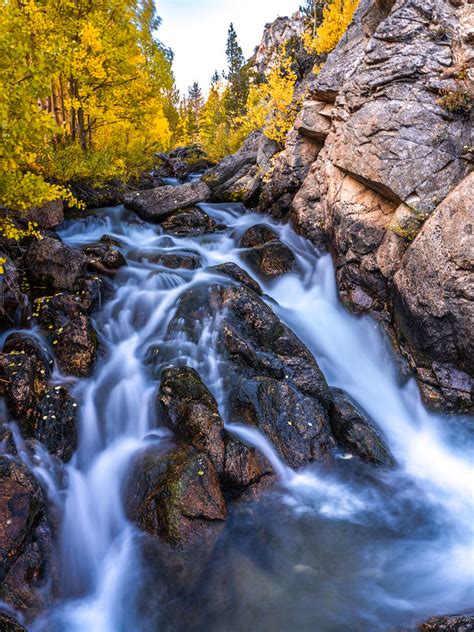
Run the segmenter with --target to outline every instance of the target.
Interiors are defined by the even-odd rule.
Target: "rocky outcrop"
[[[57,239],[46,237],[32,243],[26,257],[26,268],[34,282],[55,290],[71,290],[80,276],[84,273],[87,259],[83,253],[68,246]]]
[[[275,232],[266,225],[255,225],[247,230],[242,237],[240,241],[240,246],[247,249],[241,255],[244,261],[256,272],[265,279],[272,279],[290,271],[295,270],[297,266],[295,256],[289,247],[280,240]]]
[[[392,331],[420,381],[426,401],[448,410],[472,408],[472,367],[467,358],[472,337],[472,266],[466,262],[472,219],[473,182],[469,170],[472,125],[466,104],[472,101],[472,72],[469,68],[474,52],[468,28],[470,4],[465,2],[402,0],[362,0],[352,24],[317,76],[307,81],[307,96],[294,128],[299,136],[324,145],[292,203],[291,220],[297,230],[331,252],[336,265],[339,292],[346,305],[358,312],[371,312]],[[460,209],[454,222],[455,207]]]
[[[436,616],[422,624],[418,628],[420,632],[474,632],[474,616],[470,615],[464,615],[460,614],[458,615]]]
[[[135,191],[127,194],[124,198],[124,203],[125,207],[134,211],[144,220],[152,222],[161,222],[178,210],[191,206],[209,199],[211,193],[209,188],[205,182],[194,182],[175,186],[165,186],[146,191]]]
[[[254,61],[256,70],[262,74],[266,74],[277,62],[283,46],[293,40],[301,37],[305,27],[304,18],[298,11],[290,17],[279,17],[273,22],[266,25],[261,42],[256,52]]]
[[[0,258],[5,260],[2,266],[4,274],[0,274],[0,324],[8,327],[23,324],[30,313],[30,306],[28,298],[22,289],[20,274],[14,262],[5,254],[0,251]]]
[[[64,203],[60,198],[46,203],[39,207],[35,207],[27,211],[23,218],[36,224],[37,224],[40,229],[52,229],[58,226],[64,220]]]
[[[178,147],[167,154],[161,153],[155,155],[156,163],[153,173],[154,177],[165,178],[175,178],[184,182],[192,173],[201,173],[213,165],[199,145],[190,145],[192,146]]]

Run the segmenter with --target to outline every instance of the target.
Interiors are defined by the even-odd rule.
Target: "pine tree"
[[[190,86],[188,90],[187,107],[187,134],[193,143],[199,141],[199,116],[204,103],[201,89],[198,83],[194,82],[192,86]]]
[[[236,30],[231,22],[228,32],[228,36],[226,48],[226,52],[228,64],[228,70],[225,77],[229,83],[224,98],[227,114],[231,122],[244,114],[249,87],[249,80],[248,73],[245,67],[245,59],[241,48],[238,44]]]
[[[323,21],[323,12],[325,7],[327,3],[326,0],[306,0],[305,4],[299,7],[301,12],[306,18],[310,26],[312,32],[312,36],[314,39],[317,29]]]

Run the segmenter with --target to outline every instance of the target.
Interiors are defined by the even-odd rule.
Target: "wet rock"
[[[108,234],[104,234],[100,239],[100,243],[103,243],[109,246],[119,247],[123,246],[123,243],[118,239]]]
[[[4,272],[0,276],[0,323],[4,326],[9,327],[22,324],[26,319],[30,312],[30,307],[27,295],[22,291],[20,274],[16,266],[12,260],[0,251],[0,258],[6,260],[2,266]]]
[[[180,209],[188,207],[207,200],[210,196],[210,191],[208,186],[203,182],[194,182],[175,187],[171,186],[164,186],[153,190],[140,192],[133,192],[126,195],[124,201],[125,207],[134,211],[144,220],[152,222],[161,222],[176,211]]]
[[[335,439],[349,452],[365,461],[378,465],[390,466],[395,463],[389,449],[377,430],[364,413],[359,410],[349,399],[345,392],[340,389],[332,388],[331,391],[334,398],[330,413],[330,422]]]
[[[49,389],[38,404],[38,418],[35,436],[47,449],[49,453],[55,456],[64,462],[69,462],[77,447],[78,437],[78,407],[77,403],[64,387],[55,387]]]
[[[233,279],[239,283],[247,287],[258,295],[262,295],[262,290],[258,283],[246,272],[236,264],[231,262],[227,262],[216,266],[209,267],[207,271],[220,273]]]
[[[6,339],[2,350],[4,354],[19,354],[28,356],[36,360],[37,366],[40,373],[44,377],[41,379],[49,379],[54,363],[53,357],[49,349],[41,339],[26,333],[14,333],[9,335]],[[44,374],[40,371],[44,368]]]
[[[183,251],[161,252],[163,253],[151,252],[147,253],[147,252],[140,251],[139,256],[146,261],[172,269],[185,269],[192,270],[200,268],[202,264],[202,260],[199,254],[191,250],[181,250]]]
[[[84,273],[87,259],[83,252],[78,251],[55,239],[46,237],[41,240],[33,242],[29,249],[25,259],[28,271],[34,282],[56,290],[71,290],[76,282],[79,276]]]
[[[278,234],[266,224],[257,224],[247,229],[240,239],[239,246],[242,248],[250,248],[263,245],[266,243],[274,240],[278,240]]]
[[[162,370],[159,397],[160,408],[163,422],[175,433],[178,443],[192,446],[198,451],[208,456],[213,463],[218,473],[222,473],[224,466],[224,456],[225,450],[223,432],[224,428],[215,399],[202,381],[198,373],[190,367],[172,367]]]
[[[50,369],[36,358],[20,353],[11,353],[7,354],[1,353],[0,358],[0,396],[4,397],[6,404],[11,415],[19,424],[24,435],[32,436],[34,429],[37,412],[37,403],[46,391],[47,387],[47,373]]]
[[[59,225],[64,220],[64,204],[61,198],[46,203],[40,207],[36,207],[28,210],[24,216],[26,220],[36,223],[40,229],[52,229]]]
[[[191,448],[182,448],[167,454],[154,454],[152,449],[141,454],[134,465],[128,486],[126,503],[128,515],[140,528],[173,544],[188,544],[192,542],[200,545],[207,539],[217,534],[227,516],[227,510],[220,486],[218,474],[211,460],[205,455]]]
[[[105,183],[99,186],[85,181],[76,181],[68,185],[72,193],[76,199],[84,203],[87,209],[91,209],[118,206],[117,205],[123,202],[124,195],[130,190],[124,184],[117,180]]]
[[[291,249],[278,239],[250,249],[246,251],[241,255],[245,262],[254,270],[265,279],[272,279],[296,269],[297,266],[295,257]]]
[[[4,613],[0,613],[0,630],[3,632],[26,632],[26,628],[24,628],[13,616]]]
[[[24,551],[32,532],[42,518],[44,511],[44,501],[42,492],[37,482],[22,464],[6,456],[0,456],[0,515],[2,519],[0,523],[0,577],[3,581],[9,569]]]
[[[474,616],[471,614],[461,615],[436,616],[427,621],[419,626],[420,632],[474,632]]]
[[[100,272],[102,267],[108,270],[116,270],[127,265],[126,259],[119,250],[110,245],[104,244],[98,244],[96,245],[88,246],[83,249],[83,252],[88,256],[88,265],[94,267]],[[98,263],[100,266],[93,265]]]
[[[302,343],[275,315],[272,311],[255,293],[243,286],[204,285],[192,288],[181,297],[175,315],[168,328],[167,339],[172,340],[183,333],[190,341],[197,343],[203,331],[204,323],[213,318],[218,328],[218,346],[228,365],[223,373],[225,390],[230,394],[228,417],[229,422],[250,424],[262,430],[273,443],[283,459],[289,464],[298,466],[325,455],[334,444],[329,424],[329,408],[332,398],[324,378],[311,354]]]
[[[272,471],[270,466],[256,450],[245,445],[227,432],[225,434],[225,445],[224,468],[222,479],[225,491],[235,495],[240,495],[253,485],[259,482],[264,475],[271,474]]]
[[[178,236],[196,236],[210,232],[213,232],[220,227],[203,211],[196,207],[179,210],[161,222],[162,228],[169,233]]]
[[[80,377],[89,376],[95,363],[97,347],[96,335],[85,313],[84,305],[81,301],[81,296],[64,293],[38,299],[36,303],[37,317],[44,331],[49,335],[58,365],[63,373]]]

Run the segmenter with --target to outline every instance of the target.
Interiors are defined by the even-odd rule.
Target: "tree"
[[[299,7],[301,12],[306,18],[310,27],[312,33],[312,37],[315,37],[316,31],[323,19],[323,14],[324,8],[327,4],[327,0],[306,0],[305,4]]]
[[[236,30],[231,22],[228,32],[228,36],[226,48],[226,52],[228,64],[228,70],[226,74],[226,78],[228,82],[228,86],[224,96],[225,106],[230,122],[234,121],[238,117],[243,115],[245,111],[245,106],[248,94],[249,86],[249,78],[248,73],[245,67],[245,59],[241,48],[238,44]]]
[[[312,29],[312,33],[306,31],[303,35],[304,44],[307,51],[319,55],[325,55],[333,50],[350,24],[360,0],[325,0],[322,12],[322,19],[316,30]]]
[[[187,131],[187,135],[192,142],[197,142],[199,139],[199,119],[201,110],[204,104],[204,102],[201,89],[196,81],[188,88],[188,94],[186,111]]]

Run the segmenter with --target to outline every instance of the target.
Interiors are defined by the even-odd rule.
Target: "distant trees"
[[[324,55],[332,51],[339,41],[351,22],[352,18],[360,0],[308,0],[306,11],[310,5],[313,7],[312,19],[308,29],[303,36],[304,43],[308,52]]]

